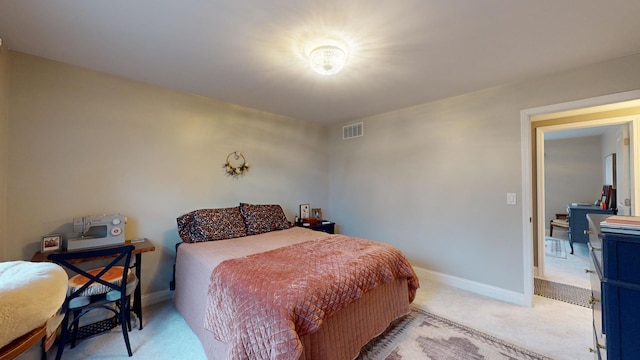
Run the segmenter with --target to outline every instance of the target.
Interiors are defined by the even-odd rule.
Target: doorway
[[[522,188],[523,256],[524,276],[523,305],[533,306],[533,278],[539,263],[544,264],[544,241],[545,228],[544,199],[544,179],[540,179],[544,173],[544,132],[611,125],[629,124],[629,145],[631,154],[637,154],[640,150],[640,90],[525,110],[521,111],[522,179]],[[640,176],[635,174],[640,168],[640,157],[635,156],[629,161],[631,188],[631,214],[640,214],[639,208]]]
[[[540,234],[539,253],[535,277],[549,281],[590,289],[590,275],[584,271],[590,267],[590,256],[587,244],[580,241],[581,238],[573,234],[575,242],[570,245],[569,237],[570,229],[557,226],[552,230],[549,223],[558,216],[565,217],[569,214],[569,205],[580,206],[581,210],[574,211],[574,217],[578,213],[585,215],[583,208],[594,206],[594,201],[600,201],[603,184],[615,186],[620,203],[610,206],[619,208],[619,214],[629,214],[628,207],[624,205],[624,199],[631,200],[629,182],[623,178],[628,178],[629,170],[629,127],[629,123],[590,127],[586,124],[577,123],[564,130],[548,130],[543,128],[544,148],[536,152],[544,154],[539,158],[540,166],[544,170],[541,174],[538,188],[545,190],[539,194],[544,200],[544,206],[540,204],[543,216],[541,220],[545,227],[545,232]],[[615,183],[605,181],[604,167],[605,159],[612,154],[617,154],[619,181]],[[616,123],[624,119],[606,119]]]

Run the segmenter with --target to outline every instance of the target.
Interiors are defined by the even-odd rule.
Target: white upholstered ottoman
[[[64,301],[66,295],[68,277],[63,268],[55,264],[43,262],[11,261],[7,262],[0,262],[0,325],[0,349],[15,339],[41,326],[54,316]]]

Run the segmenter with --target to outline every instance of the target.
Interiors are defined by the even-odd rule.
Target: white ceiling
[[[325,124],[344,122],[502,84],[520,81],[640,52],[639,0],[365,0],[183,0],[179,1],[131,0],[90,1],[84,0],[5,0],[0,3],[0,36],[10,49],[252,108]],[[323,77],[312,72],[305,62],[305,46],[319,37],[336,37],[349,44],[350,54],[345,70],[331,77]]]
[[[623,126],[621,125],[612,125],[610,126],[586,127],[555,131],[549,131],[544,133],[544,140],[559,140],[573,138],[583,137],[600,136],[606,133],[607,130],[614,126]]]

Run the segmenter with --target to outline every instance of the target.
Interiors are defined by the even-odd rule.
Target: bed
[[[340,235],[335,235],[291,226],[279,205],[242,204],[238,207],[196,210],[177,218],[178,232],[183,241],[176,249],[174,305],[201,341],[208,359],[355,359],[362,347],[386,329],[392,321],[410,312],[410,305],[419,286],[417,276],[402,253],[389,245]],[[303,289],[291,296],[298,301],[294,309],[283,310],[273,304],[281,302],[292,303],[281,299],[299,288]],[[387,270],[375,272],[370,269],[374,257],[384,264],[386,256],[395,259],[382,266]],[[256,282],[267,283],[264,293],[255,294]],[[324,266],[338,268],[342,272],[339,276],[326,270]],[[270,289],[278,282],[285,282],[285,288],[280,290]],[[317,305],[307,306],[310,299],[324,298]],[[341,259],[352,255],[356,258],[345,261]],[[329,291],[318,285],[328,283]],[[287,266],[292,274],[282,274]],[[377,255],[379,247],[385,255]],[[347,281],[357,281],[356,286]]]

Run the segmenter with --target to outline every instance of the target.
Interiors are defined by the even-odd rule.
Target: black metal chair
[[[49,255],[47,259],[85,278],[86,282],[82,286],[69,288],[69,293],[62,306],[62,310],[65,314],[61,326],[61,333],[56,356],[56,360],[60,360],[66,343],[70,336],[71,348],[75,348],[80,318],[93,309],[102,308],[113,312],[118,322],[121,326],[124,339],[129,356],[133,356],[127,332],[131,330],[130,317],[130,295],[135,290],[138,281],[133,273],[129,274],[132,251],[136,248],[131,245],[77,252],[55,253]],[[73,264],[78,260],[94,258],[106,258],[113,257],[109,264],[102,268],[84,271]],[[122,266],[122,276],[119,281],[105,281],[102,277],[109,272],[119,271]]]

